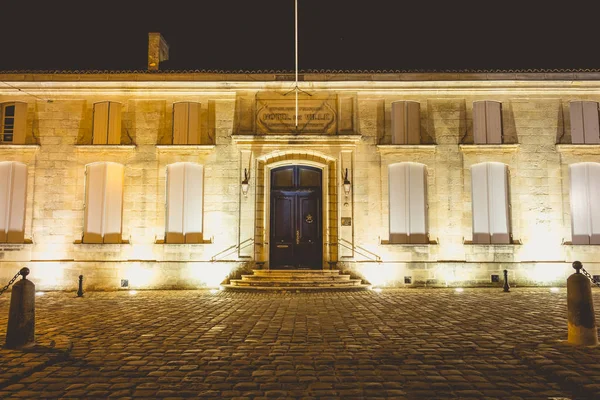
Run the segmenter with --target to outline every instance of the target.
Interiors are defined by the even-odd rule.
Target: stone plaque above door
[[[298,97],[298,123],[296,127],[296,105],[295,94],[293,91],[288,93],[269,92],[257,94],[256,99],[256,129],[258,134],[337,134],[337,95],[332,95],[306,94],[300,93]]]

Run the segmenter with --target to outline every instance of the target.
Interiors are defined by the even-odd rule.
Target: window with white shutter
[[[26,123],[27,113],[27,104],[22,102],[11,102],[9,103],[0,103],[0,143],[15,144],[25,144]]]
[[[116,145],[121,144],[121,104],[116,102],[101,102],[94,104],[93,113],[93,127],[92,144],[104,145],[107,144]]]
[[[572,244],[600,244],[600,200],[600,163],[585,162],[569,165],[570,185],[570,196],[572,239]]]
[[[166,208],[166,218],[165,243],[201,243],[203,239],[203,165],[187,162],[181,162],[167,165]]]
[[[474,144],[502,144],[502,103],[495,101],[477,101],[473,103],[473,124]]]
[[[121,243],[122,212],[123,196],[124,168],[121,164],[110,162],[99,162],[86,165],[86,186],[83,243]]]
[[[24,243],[24,233],[26,202],[27,180],[27,166],[21,163],[12,161],[0,162],[0,243]]]
[[[420,144],[420,105],[418,102],[410,101],[394,101],[391,106],[391,118],[392,144],[401,145],[413,145]]]
[[[200,118],[201,112],[200,103],[190,102],[181,102],[173,104],[173,144],[178,145],[187,145],[185,144],[196,145],[201,144],[201,140],[200,129],[201,125]]]
[[[486,162],[471,166],[473,237],[473,243],[484,244],[510,244],[510,237],[509,199],[508,190],[508,169],[505,164],[494,162]]]
[[[388,170],[389,175],[389,243],[407,244],[428,243],[427,178],[425,165],[411,162],[405,162],[390,165]]]
[[[593,101],[571,101],[570,106],[571,138],[573,144],[600,144],[599,108],[597,102]]]

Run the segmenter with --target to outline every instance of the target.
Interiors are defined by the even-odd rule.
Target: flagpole
[[[295,115],[295,119],[296,131],[298,128],[298,88],[298,31],[298,0],[295,0],[295,108],[296,110]]]

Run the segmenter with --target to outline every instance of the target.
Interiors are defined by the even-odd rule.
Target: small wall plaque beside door
[[[341,225],[344,226],[351,226],[351,222],[352,218],[350,217],[342,217],[341,220]]]

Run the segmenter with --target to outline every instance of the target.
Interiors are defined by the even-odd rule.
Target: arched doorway
[[[322,223],[322,170],[314,167],[299,165],[288,165],[271,170],[270,185],[271,189],[270,202],[270,269],[322,269],[322,254],[323,246]]]

